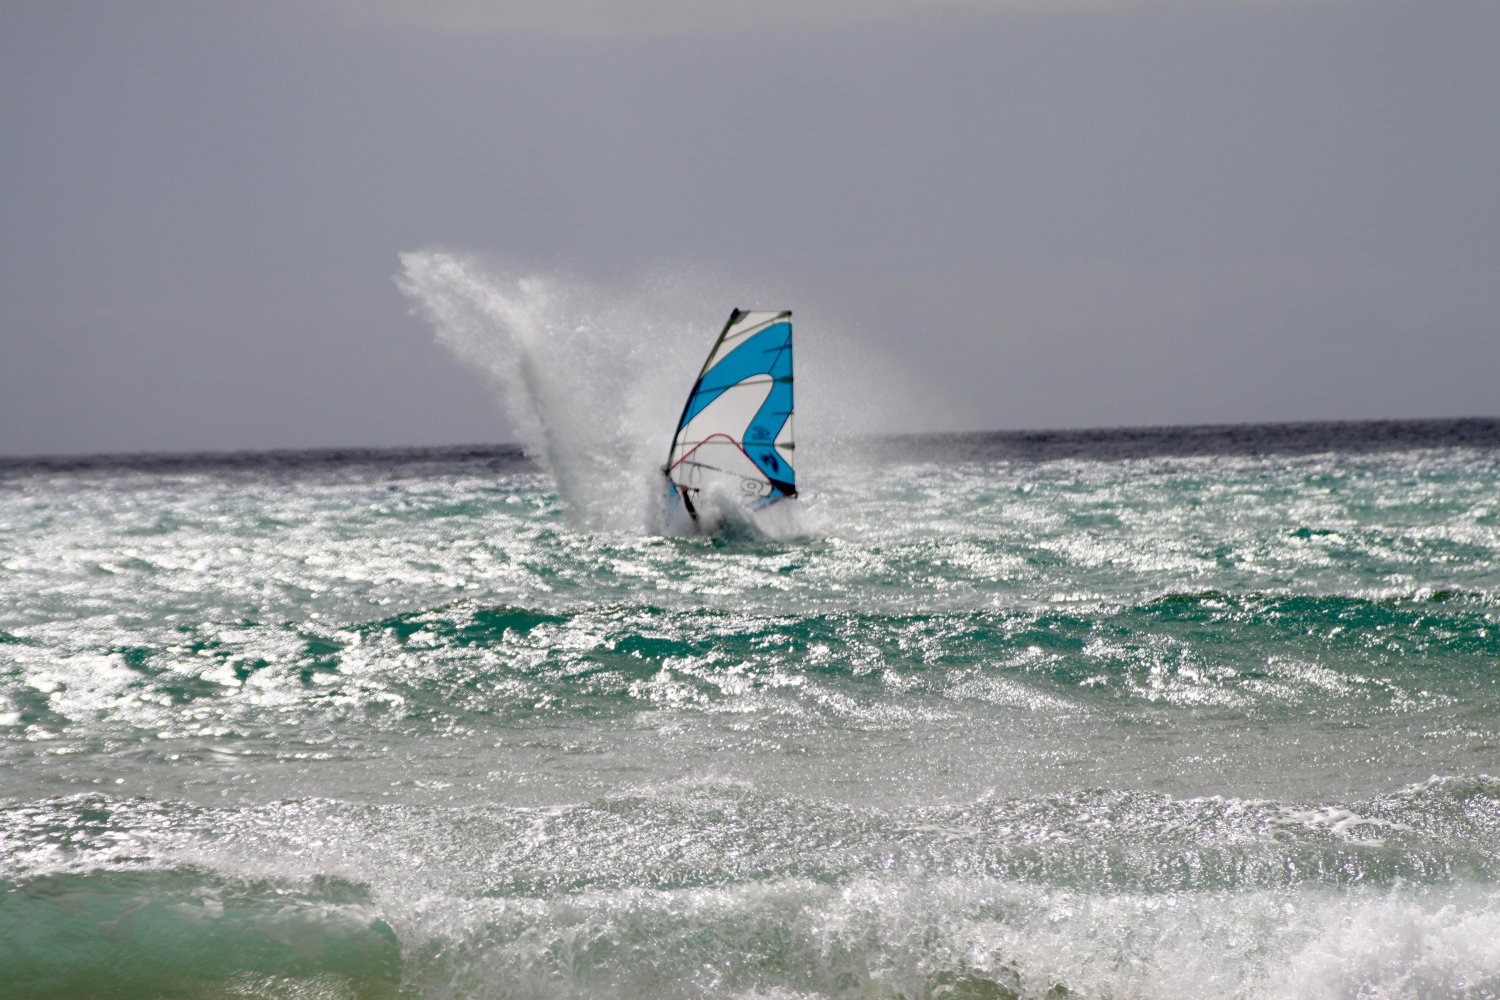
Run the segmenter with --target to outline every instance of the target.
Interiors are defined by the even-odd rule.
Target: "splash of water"
[[[402,253],[397,284],[434,328],[437,340],[462,360],[486,373],[497,385],[508,416],[528,455],[552,475],[573,517],[589,529],[632,530],[647,524],[661,495],[659,467],[667,449],[666,431],[692,376],[689,366],[704,337],[702,318],[711,312],[690,290],[662,278],[631,294],[557,277],[509,273],[491,268],[474,258],[436,251]]]
[[[660,473],[674,421],[726,301],[717,281],[694,275],[659,273],[623,290],[576,279],[509,272],[468,256],[437,250],[402,253],[398,285],[432,326],[439,342],[463,361],[486,373],[498,388],[505,410],[528,455],[550,473],[573,518],[585,529],[691,534],[693,527],[666,514]],[[776,504],[776,516],[747,518],[736,504],[720,504],[714,520],[730,532],[786,540],[804,537],[819,517],[800,504]],[[847,437],[856,424],[847,416],[890,394],[823,385],[811,408],[822,438]],[[820,336],[802,358],[836,357],[839,371],[878,370],[867,354],[832,346],[845,339],[820,326]],[[869,386],[879,374],[843,380],[854,386]]]

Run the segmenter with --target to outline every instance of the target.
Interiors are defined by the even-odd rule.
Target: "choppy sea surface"
[[[592,516],[514,448],[0,461],[0,995],[18,998],[848,997],[853,998],[1500,997],[1500,420],[939,436],[809,448],[800,510],[769,534],[749,525],[717,538],[655,534],[631,514]]]

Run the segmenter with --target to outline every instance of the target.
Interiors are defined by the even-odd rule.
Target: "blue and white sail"
[[[793,455],[793,360],[791,312],[745,311],[735,309],[707,359],[689,395],[675,433],[665,472],[673,488],[696,519],[695,500],[702,491],[727,492],[758,508],[797,494]]]

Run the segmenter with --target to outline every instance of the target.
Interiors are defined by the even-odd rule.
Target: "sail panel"
[[[666,472],[675,487],[689,494],[711,487],[725,489],[762,504],[796,495],[792,433],[793,395],[791,312],[746,312],[735,310],[714,346],[688,398],[675,435]]]

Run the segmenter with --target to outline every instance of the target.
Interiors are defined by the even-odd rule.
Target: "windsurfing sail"
[[[687,398],[664,470],[672,488],[696,520],[698,515],[694,500],[705,489],[729,491],[753,507],[762,507],[797,494],[793,455],[793,361],[791,312],[733,310]]]

